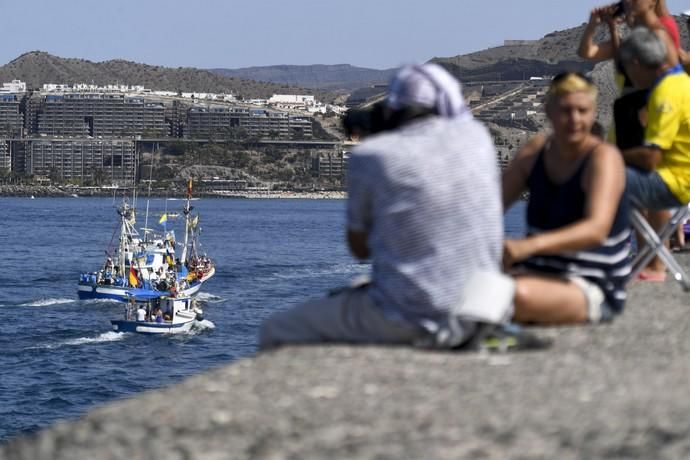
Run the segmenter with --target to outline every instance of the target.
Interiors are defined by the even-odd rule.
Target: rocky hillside
[[[450,57],[436,57],[431,60],[441,64],[463,81],[500,80],[521,80],[534,76],[552,75],[566,69],[588,72],[594,68],[594,63],[584,61],[577,56],[577,48],[586,24],[580,26],[548,34],[541,39],[514,45],[500,46],[467,54]],[[597,40],[605,40],[609,33],[601,26]]]
[[[275,93],[303,93],[308,90],[287,85],[253,81],[235,77],[223,76],[208,71],[191,68],[172,68],[142,64],[121,60],[113,60],[101,62],[94,62],[82,59],[66,58],[57,57],[41,51],[31,51],[0,67],[0,81],[8,81],[18,79],[25,81],[30,88],[37,88],[46,83],[91,83],[99,85],[112,84],[141,85],[153,89],[174,91],[230,93],[246,98],[266,98]],[[326,92],[318,92],[319,97],[330,99]],[[309,89],[310,94],[315,92]]]
[[[387,83],[394,74],[396,69],[389,69],[381,70],[358,67],[347,64],[337,65],[284,65],[242,68],[238,69],[210,69],[216,74],[272,83],[300,86],[305,88],[322,89],[333,91],[349,91],[368,86]]]

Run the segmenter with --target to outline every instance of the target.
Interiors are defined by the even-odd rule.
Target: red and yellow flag
[[[192,181],[191,177],[188,181],[187,188],[187,192],[189,197],[193,196],[192,195]]]
[[[136,270],[134,267],[130,267],[129,276],[129,282],[130,286],[134,287],[138,287],[139,283],[139,281]]]

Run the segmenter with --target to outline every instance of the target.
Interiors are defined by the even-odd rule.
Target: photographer
[[[391,83],[386,99],[371,112],[348,118],[350,132],[356,130],[368,137],[352,153],[348,167],[347,235],[351,252],[358,260],[370,259],[372,263],[371,281],[367,284],[344,289],[327,297],[310,301],[292,309],[274,314],[261,325],[259,348],[266,349],[290,343],[343,342],[352,343],[413,344],[446,321],[467,280],[476,271],[500,272],[503,226],[496,154],[488,131],[473,118],[463,99],[459,82],[438,65],[426,64],[402,68]]]
[[[664,0],[622,0],[622,1],[592,10],[589,21],[584,31],[578,51],[579,56],[585,59],[598,62],[616,58],[621,39],[617,26],[624,22],[631,28],[642,26],[649,28],[664,42],[668,51],[666,59],[668,65],[673,66],[678,63],[680,50],[680,41],[678,28],[674,18],[669,16]],[[646,88],[635,88],[622,65],[616,61],[616,69],[615,80],[619,90],[619,96],[613,107],[613,124],[607,139],[622,150],[642,145],[644,128],[642,122],[648,92]],[[594,35],[598,26],[605,23],[609,28],[610,40],[598,43],[594,43]]]

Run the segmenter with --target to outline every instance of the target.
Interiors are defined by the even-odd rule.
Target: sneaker
[[[540,350],[548,348],[552,345],[552,340],[547,338],[543,338],[525,330],[521,327],[514,324],[504,324],[500,325],[484,324],[478,328],[476,333],[472,339],[463,345],[462,349],[479,351],[496,352],[504,353],[510,351],[529,351]]]

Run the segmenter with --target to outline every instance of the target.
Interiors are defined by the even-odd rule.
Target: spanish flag
[[[159,224],[164,224],[167,220],[167,215],[165,212],[161,217],[159,221]]]
[[[188,181],[187,188],[187,193],[190,198],[192,195],[192,181],[191,177]]]
[[[138,287],[139,283],[139,281],[136,270],[134,267],[130,267],[129,276],[129,282],[130,286],[134,287]]]

